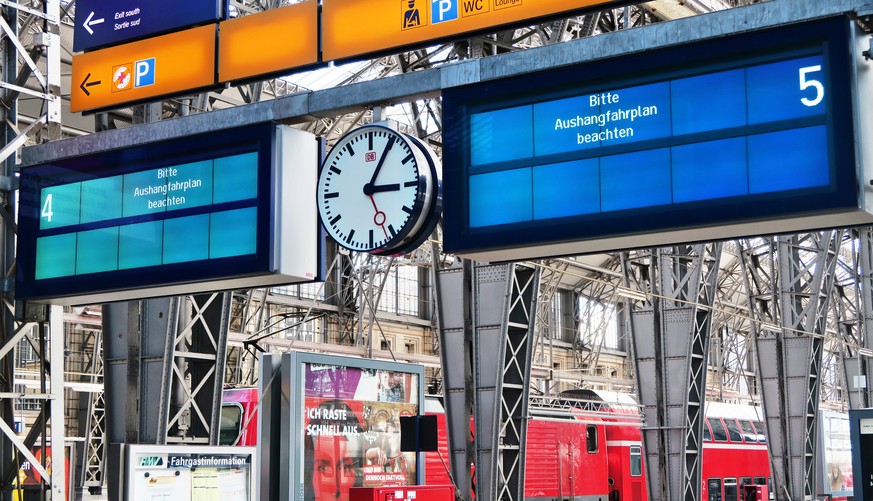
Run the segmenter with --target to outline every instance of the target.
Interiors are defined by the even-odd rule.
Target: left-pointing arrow
[[[94,31],[90,27],[104,22],[105,20],[104,18],[94,19],[95,12],[92,10],[83,24],[84,28],[88,31],[89,34],[93,35]]]
[[[87,97],[88,96],[92,95],[88,89],[88,87],[101,84],[102,80],[96,80],[91,82],[87,82],[91,76],[91,73],[88,73],[80,85],[80,87]]]

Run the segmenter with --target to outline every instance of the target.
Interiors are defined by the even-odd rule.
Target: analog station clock
[[[433,230],[441,208],[441,201],[435,154],[420,141],[383,125],[370,124],[352,131],[341,138],[326,157],[320,173],[317,191],[317,203],[322,223],[328,234],[341,246],[354,251],[386,255],[405,253],[420,245]]]

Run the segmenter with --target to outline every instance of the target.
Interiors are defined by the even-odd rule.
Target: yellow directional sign
[[[216,23],[200,27],[73,56],[71,95],[71,112],[86,111],[115,107],[120,104],[136,102],[173,94],[216,86]]]
[[[464,34],[570,12],[588,7],[617,3],[619,0],[322,0],[322,48],[324,61],[343,59],[453,37]]]
[[[224,21],[220,25],[219,50],[219,81],[228,82],[287,71],[291,68],[298,68],[318,63],[318,0],[309,0],[304,2]],[[271,41],[268,51],[263,48],[264,41]]]

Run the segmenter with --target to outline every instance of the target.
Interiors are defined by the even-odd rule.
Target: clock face
[[[433,190],[433,182],[424,153],[404,135],[381,125],[367,125],[353,131],[341,138],[325,159],[318,183],[317,202],[322,222],[329,235],[341,246],[359,252],[388,251],[399,246],[410,234],[421,228],[423,208],[428,207]]]

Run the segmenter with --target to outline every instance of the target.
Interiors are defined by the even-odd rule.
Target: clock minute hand
[[[364,185],[364,191],[365,195],[369,195],[368,191],[372,188],[380,172],[389,151],[392,147],[396,139],[394,135],[390,136],[374,170],[369,183]]]

